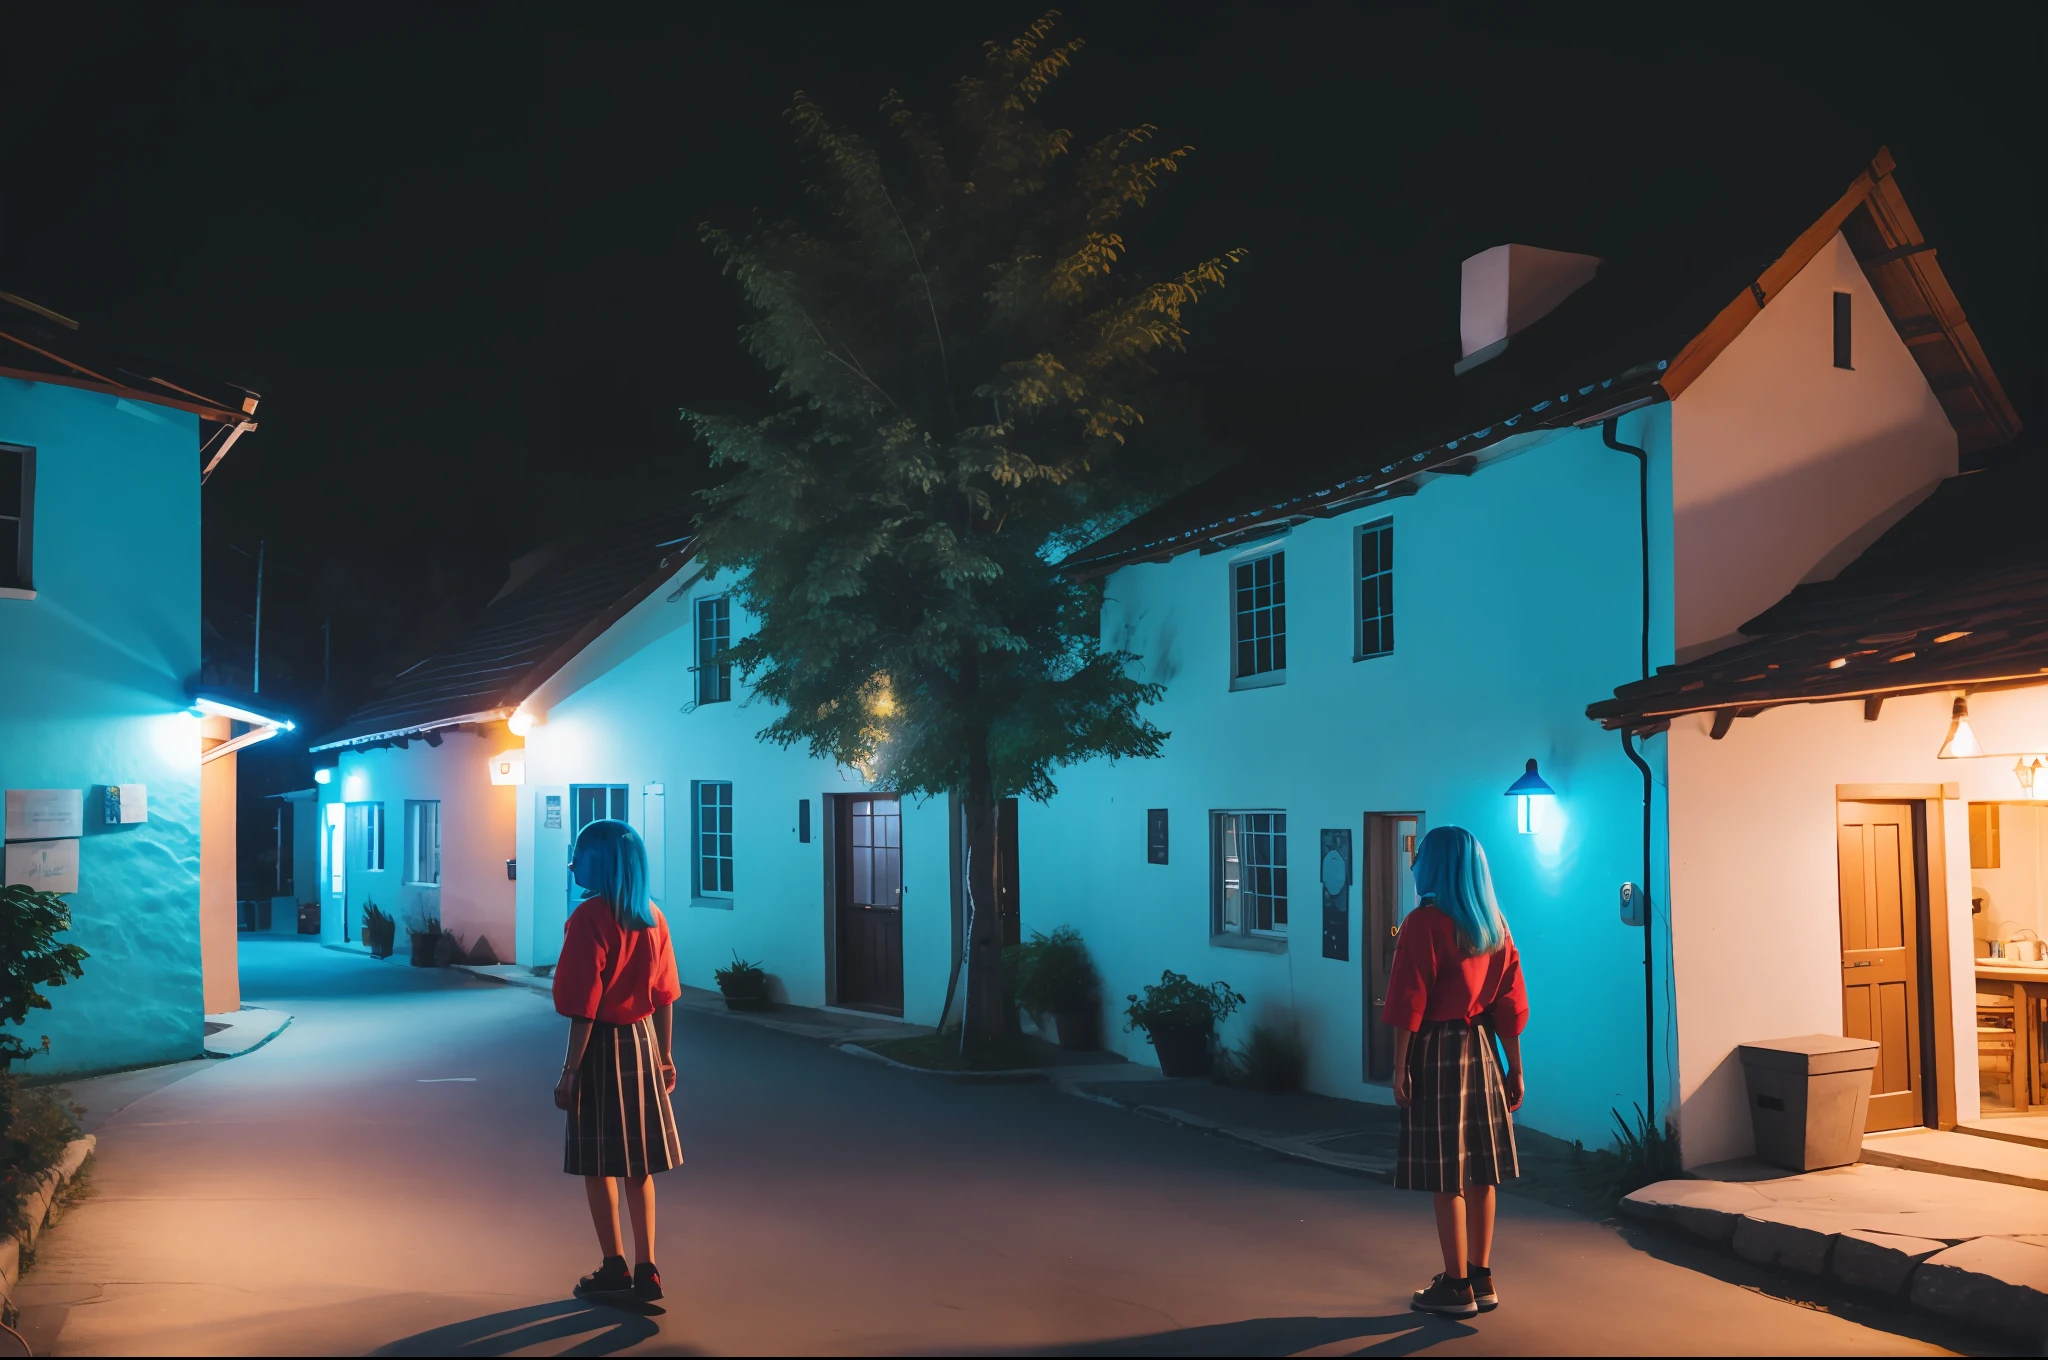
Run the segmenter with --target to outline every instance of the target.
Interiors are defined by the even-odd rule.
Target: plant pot
[[[372,957],[380,960],[389,958],[393,951],[392,943],[380,940],[375,942],[365,941]]]
[[[1191,1077],[1208,1075],[1213,1068],[1212,1029],[1162,1028],[1149,1031],[1148,1036],[1159,1059],[1162,1075],[1169,1077]]]
[[[411,965],[417,967],[435,967],[435,949],[442,937],[439,932],[429,933],[409,932],[411,944]]]
[[[1053,1012],[1053,1019],[1059,1047],[1071,1051],[1098,1051],[1102,1045],[1101,1007],[1097,1003],[1080,1008]]]
[[[745,988],[729,990],[720,988],[727,1009],[734,1011],[764,1011],[771,1008],[772,1004],[764,988]]]

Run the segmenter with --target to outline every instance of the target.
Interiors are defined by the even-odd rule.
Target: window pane
[[[20,517],[23,512],[22,494],[25,459],[21,451],[13,448],[0,447],[0,517]]]
[[[1360,529],[1359,542],[1360,578],[1358,596],[1360,613],[1359,636],[1359,655],[1363,657],[1383,654],[1393,650],[1393,521],[1387,520]]]
[[[1283,554],[1276,553],[1235,567],[1234,620],[1236,643],[1236,674],[1241,677],[1285,669],[1285,611]]]

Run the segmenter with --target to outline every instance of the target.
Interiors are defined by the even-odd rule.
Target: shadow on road
[[[1352,1341],[1363,1343],[1349,1355],[1408,1355],[1455,1338],[1476,1335],[1476,1328],[1449,1319],[1405,1311],[1384,1316],[1257,1318],[1054,1348],[1039,1353],[1060,1356],[1283,1356]]]
[[[620,1352],[658,1336],[661,1308],[596,1305],[578,1298],[498,1312],[432,1329],[387,1343],[369,1354],[382,1356],[505,1356],[529,1347],[581,1338],[574,1345],[554,1353],[564,1356],[605,1356]],[[698,1354],[693,1349],[668,1347],[667,1354]]]

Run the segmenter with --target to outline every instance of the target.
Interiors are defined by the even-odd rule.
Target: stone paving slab
[[[2048,1148],[1973,1134],[1930,1129],[1916,1129],[1866,1136],[1860,1160],[1865,1164],[1932,1172],[1955,1178],[1979,1180],[2048,1191]]]
[[[1910,1299],[1917,1308],[1959,1320],[1986,1324],[2039,1341],[2048,1341],[2048,1249],[2003,1238],[1987,1237],[1953,1247],[1927,1258],[1913,1274]]]

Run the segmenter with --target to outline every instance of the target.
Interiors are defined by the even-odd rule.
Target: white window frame
[[[366,872],[383,872],[385,868],[384,819],[384,805],[381,801],[361,803],[364,808],[364,841],[365,861],[363,867]]]
[[[1287,672],[1285,657],[1287,638],[1284,568],[1285,544],[1266,544],[1230,559],[1226,581],[1230,647],[1229,660],[1232,690],[1268,687],[1285,684]],[[1264,607],[1254,603],[1251,614],[1264,613],[1269,621],[1277,611],[1279,626],[1266,635],[1279,659],[1279,665],[1246,671],[1242,663],[1242,629],[1246,616],[1240,597],[1240,572],[1250,570],[1255,573],[1260,562],[1273,562],[1272,575],[1278,575],[1278,584],[1268,584],[1274,596]],[[1257,636],[1252,641],[1256,657]]]
[[[19,456],[21,463],[18,482],[19,514],[0,514],[0,520],[16,526],[16,544],[12,561],[0,561],[0,598],[34,599],[33,544],[35,513],[36,451],[30,447],[0,441],[0,449]]]
[[[406,826],[405,886],[439,887],[441,882],[441,800],[407,800],[405,804]]]
[[[1285,810],[1270,808],[1215,809],[1210,813],[1211,835],[1212,934],[1219,936],[1285,940],[1288,931],[1287,834]],[[1247,865],[1247,853],[1258,836],[1277,838],[1277,858],[1268,863]],[[1261,868],[1273,875],[1269,885],[1276,890],[1269,893],[1247,892],[1247,875]],[[1260,925],[1258,903],[1262,899],[1268,903],[1266,923]],[[1263,826],[1251,821],[1261,818]]]
[[[1393,552],[1395,521],[1393,517],[1385,517],[1356,527],[1353,535],[1354,635],[1354,661],[1370,660],[1392,655],[1394,651],[1395,583]],[[1381,580],[1384,584],[1386,610],[1383,615],[1375,613],[1375,622],[1385,619],[1379,637],[1386,645],[1370,651],[1366,649],[1366,612],[1368,587],[1372,587],[1377,607]],[[1384,541],[1375,545],[1379,552],[1379,570],[1367,575],[1365,553],[1368,536],[1385,534]]]
[[[695,678],[695,704],[700,705],[731,701],[731,667],[729,663],[710,663],[708,657],[732,644],[732,608],[729,594],[697,596],[692,605],[693,616],[692,629],[694,643],[692,672]],[[705,627],[707,609],[722,614],[723,633],[710,638]]]
[[[735,801],[732,781],[724,780],[692,781],[692,837],[691,848],[693,896],[705,899],[729,899],[733,897],[736,874],[736,858],[732,825]],[[706,828],[706,793],[723,789],[723,801],[711,805],[710,811],[722,813],[722,827]]]

